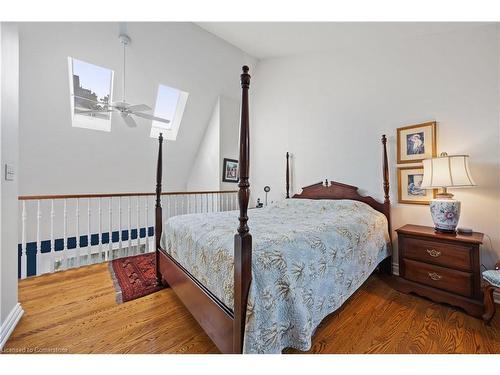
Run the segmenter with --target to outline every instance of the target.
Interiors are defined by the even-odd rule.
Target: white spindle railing
[[[75,245],[76,247],[76,267],[80,267],[80,231],[80,222],[79,224],[80,217],[79,198],[76,198],[76,208],[75,212],[76,218],[76,241]]]
[[[150,236],[150,223],[155,223],[155,194],[137,193],[135,194],[98,194],[76,195],[28,196],[20,196],[20,277],[24,278],[110,260],[117,258],[155,250],[154,236]],[[163,220],[179,215],[232,210],[237,209],[236,191],[210,192],[163,193],[161,198],[163,210]],[[103,241],[103,231],[108,232],[109,240],[105,245]],[[86,211],[86,224],[82,224],[83,216]],[[113,232],[118,232],[118,237],[113,241]],[[132,230],[138,233],[132,239]],[[92,236],[98,240],[92,245]],[[103,209],[108,209],[107,215],[103,213]],[[124,210],[127,217],[123,218]]]
[[[144,215],[145,223],[145,230],[146,228],[145,239],[146,242],[145,247],[145,252],[149,252],[150,251],[149,240],[149,230],[148,205],[148,200],[146,196],[144,200],[144,204],[145,210],[144,208],[145,216]]]
[[[100,196],[98,199],[98,229],[99,227],[98,234],[98,240],[99,258],[99,262],[103,261],[102,260],[102,199]]]
[[[91,249],[91,200],[89,197],[87,200],[88,209],[87,207],[87,265],[89,265],[92,263],[91,254],[92,256]]]
[[[123,256],[123,252],[122,235],[123,231],[122,230],[122,198],[120,197],[118,197],[118,202],[119,222],[118,220],[119,237],[118,235],[119,243],[118,255],[119,257]]]
[[[129,195],[128,200],[128,211],[127,209],[128,215],[128,245],[126,253],[128,257],[129,254],[130,256],[130,250],[132,245],[131,238],[131,198]]]
[[[64,199],[63,202],[64,202],[63,211],[63,219],[64,217],[63,224],[63,262],[62,267],[63,265],[64,269],[68,268],[68,261],[67,252],[68,248],[67,239],[67,199]]]
[[[136,207],[136,228],[137,238],[136,236],[137,242],[136,253],[140,253],[140,248],[141,244],[140,237],[140,203],[139,196],[137,196]]]
[[[108,236],[108,249],[105,255],[105,261],[108,261],[110,256],[113,257],[112,238],[112,197],[109,197],[108,203],[109,207],[108,214],[109,214],[108,219],[109,227]]]
[[[22,231],[21,254],[21,278],[25,278],[27,275],[27,251],[26,228],[26,222],[27,218],[26,207],[26,203],[24,200],[22,203],[22,220],[21,218],[22,224]]]
[[[55,272],[55,247],[54,226],[54,220],[55,216],[54,203],[54,199],[51,199],[51,208],[50,219],[51,217],[50,226],[50,268],[51,272]],[[24,200],[23,203],[24,205]]]
[[[40,200],[37,200],[37,211],[36,232],[36,245],[37,243],[35,257],[36,255],[36,270],[40,270],[41,249],[40,225],[41,217],[42,217],[40,204]]]

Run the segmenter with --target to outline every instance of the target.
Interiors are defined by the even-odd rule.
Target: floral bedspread
[[[389,255],[387,221],[385,216],[364,203],[350,200],[327,200],[287,199],[261,209],[249,209],[249,226],[253,241],[252,264],[252,281],[249,294],[244,345],[244,353],[280,353],[286,346],[307,351],[311,346],[311,338],[322,319],[340,307],[347,298],[358,289],[379,263]],[[192,214],[173,217],[166,221],[162,237],[162,247],[224,303],[229,307],[233,308],[233,259],[234,237],[238,223],[238,211]]]

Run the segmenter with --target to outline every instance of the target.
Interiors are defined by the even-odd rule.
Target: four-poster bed
[[[160,135],[157,167],[156,204],[156,263],[158,280],[172,288],[205,331],[223,353],[268,352],[269,347],[278,350],[290,343],[290,337],[300,341],[296,348],[306,348],[310,343],[310,336],[321,319],[339,306],[362,284],[377,265],[385,272],[391,273],[389,184],[386,137],[382,135],[384,203],[380,203],[371,197],[359,195],[356,187],[332,181],[304,187],[302,192],[268,209],[251,210],[252,230],[256,237],[253,243],[248,224],[249,185],[249,120],[248,93],[250,81],[249,68],[244,65],[241,77],[242,93],[239,162],[239,222],[232,247],[230,237],[234,231],[235,213],[231,212],[177,216],[167,221],[163,232],[162,211],[160,198],[162,178],[162,136]],[[289,198],[289,160],[287,152],[286,179],[286,197]],[[336,294],[326,300],[328,295],[314,300],[313,295],[326,293],[333,288]],[[284,328],[278,319],[283,316],[289,320]],[[234,279],[227,275],[232,270]],[[260,313],[262,321],[255,318]],[[353,255],[359,246],[360,251]]]

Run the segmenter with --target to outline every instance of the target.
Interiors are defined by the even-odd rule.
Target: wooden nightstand
[[[407,293],[413,292],[437,302],[442,302],[463,308],[468,314],[481,318],[484,311],[483,298],[481,287],[481,277],[479,247],[482,243],[483,234],[475,232],[471,235],[449,234],[438,233],[431,227],[412,225],[406,225],[396,230],[398,237],[399,269],[399,277],[396,287],[401,291]]]

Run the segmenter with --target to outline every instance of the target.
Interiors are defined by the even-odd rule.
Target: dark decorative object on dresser
[[[399,277],[395,287],[406,294],[411,292],[428,298],[436,302],[441,302],[460,307],[473,316],[481,318],[484,312],[483,295],[481,288],[481,277],[479,248],[482,243],[483,233],[474,232],[469,235],[437,233],[432,227],[413,225],[406,225],[396,230],[398,237],[399,267]]]

